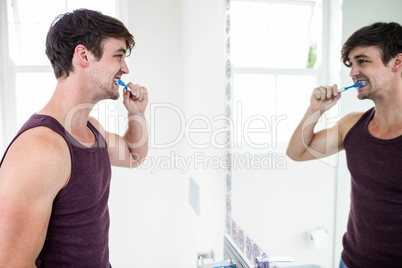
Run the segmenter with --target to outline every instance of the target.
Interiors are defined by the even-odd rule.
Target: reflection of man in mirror
[[[286,154],[295,161],[303,161],[328,156],[345,149],[348,168],[351,174],[351,203],[347,231],[343,238],[343,249],[340,267],[402,267],[402,98],[402,27],[396,23],[376,23],[362,28],[351,35],[342,47],[342,58],[345,65],[350,68],[350,75],[354,82],[364,82],[357,89],[359,99],[371,99],[374,103],[374,107],[363,113],[351,113],[342,118],[336,126],[314,133],[316,123],[323,113],[335,105],[341,96],[336,85],[332,86],[321,86],[314,89],[307,112],[291,138]]]
[[[108,238],[109,226],[108,200],[111,176],[111,165],[123,167],[139,166],[148,153],[148,140],[144,113],[148,102],[147,91],[144,87],[128,83],[131,92],[123,91],[123,103],[128,116],[127,130],[123,136],[107,132],[96,119],[90,117],[90,113],[95,104],[103,99],[119,99],[119,87],[116,82],[125,74],[129,72],[126,59],[134,46],[134,39],[122,22],[116,19],[91,10],[81,9],[58,16],[48,31],[46,43],[46,53],[52,65],[58,83],[53,95],[46,106],[27,121],[10,145],[0,165],[0,267],[110,267]]]

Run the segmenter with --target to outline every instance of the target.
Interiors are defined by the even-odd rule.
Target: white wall
[[[177,166],[160,167],[154,174],[154,167],[141,167],[137,170],[113,169],[113,173],[110,204],[111,217],[110,246],[111,264],[116,267],[180,267],[187,268],[196,267],[196,252],[214,249],[218,258],[223,258],[223,236],[224,174],[218,169],[195,167],[195,153],[202,153],[209,156],[221,154],[219,149],[211,148],[200,150],[192,147],[184,138],[180,140],[180,127],[195,128],[197,123],[188,127],[187,122],[190,117],[201,115],[211,120],[215,116],[223,113],[223,98],[224,94],[223,75],[223,14],[224,2],[212,0],[203,1],[187,0],[134,0],[128,1],[128,27],[133,34],[136,42],[136,47],[130,59],[129,65],[130,69],[129,80],[142,84],[148,88],[150,100],[147,117],[150,121],[152,137],[157,144],[169,143],[179,138],[180,142],[168,148],[157,148],[151,144],[148,159],[153,160],[169,159],[174,161],[172,154],[178,157],[185,157],[191,161],[189,169],[182,173]],[[189,180],[191,176],[200,188],[200,215],[196,214],[189,204]],[[203,143],[211,135],[204,134],[191,136],[194,143]],[[172,107],[154,109],[155,114],[151,114],[152,108],[167,102]],[[214,122],[212,128],[216,129],[220,127],[220,122]],[[185,122],[179,118],[180,112],[186,117]]]
[[[402,18],[400,12],[402,9],[402,1],[396,0],[385,0],[381,1],[373,0],[343,0],[342,37],[343,44],[351,34],[360,28],[378,21],[388,22],[395,21],[402,25]],[[339,163],[337,178],[337,194],[336,231],[335,258],[334,267],[339,264],[339,260],[342,247],[342,242],[341,238],[346,230],[346,225],[349,211],[350,201],[350,175],[346,165],[345,152],[339,154]],[[352,91],[342,97],[340,104],[340,109],[342,116],[352,112],[361,111],[365,111],[374,105],[371,101],[367,100],[361,101],[356,98],[356,94]],[[341,73],[341,85],[349,85],[352,81],[349,75],[349,69],[343,66]]]
[[[181,241],[190,228],[181,220],[190,212],[187,203],[187,190],[185,177],[176,170],[168,167],[155,170],[156,166],[128,170],[114,167],[111,187],[110,208],[111,217],[110,240],[110,256],[112,267],[185,267],[181,262],[181,257],[184,252],[185,248]],[[152,106],[161,102],[167,102],[179,107],[183,107],[182,88],[182,63],[181,0],[165,1],[161,0],[145,1],[128,1],[128,28],[134,36],[136,46],[129,59],[130,75],[125,79],[146,86],[149,92],[149,103],[146,116],[150,122]],[[173,140],[177,134],[176,130],[180,123],[175,115],[170,112],[156,110],[155,115],[155,121],[150,123],[150,132],[155,130],[158,134],[155,138],[160,144]],[[170,151],[179,151],[180,144],[171,148],[161,149],[150,147],[149,156],[150,161],[169,157]]]
[[[5,94],[3,93],[9,86],[6,77],[10,75],[9,69],[10,63],[9,65],[9,60],[8,54],[9,48],[7,36],[8,36],[8,28],[7,15],[6,10],[7,12],[7,1],[3,0],[0,0],[0,101],[2,108],[7,106],[8,100],[5,99]],[[0,155],[2,156],[6,148],[6,144],[8,141],[5,136],[5,132],[6,126],[0,132]],[[4,124],[9,121],[5,116],[4,110],[0,108],[0,126],[5,126]]]
[[[223,259],[224,205],[224,182],[225,175],[222,168],[215,168],[208,164],[204,166],[199,160],[206,161],[211,157],[220,158],[224,157],[224,151],[211,145],[216,141],[212,141],[212,133],[223,128],[223,120],[214,121],[214,117],[224,115],[224,95],[225,91],[223,42],[224,24],[224,1],[208,0],[201,1],[193,0],[182,0],[183,26],[183,94],[185,101],[186,118],[203,118],[211,124],[211,130],[203,134],[192,134],[189,141],[185,144],[183,153],[195,161],[187,176],[191,176],[200,187],[201,191],[200,198],[200,217],[193,214],[191,220],[194,233],[188,237],[187,244],[192,245],[194,250],[208,250],[213,248],[217,255],[217,259]],[[202,119],[194,122],[189,126],[193,129],[206,127]],[[198,150],[196,144],[210,144],[208,148]],[[223,136],[218,136],[216,142],[223,143]],[[186,258],[192,258],[191,254]]]

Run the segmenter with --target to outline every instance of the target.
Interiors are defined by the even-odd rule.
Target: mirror
[[[325,65],[328,61],[329,40],[324,30],[330,21],[322,15],[327,4],[320,0],[290,1],[259,1],[234,0],[226,2],[226,111],[229,129],[227,139],[229,143],[227,154],[230,159],[230,164],[226,174],[226,234],[253,267],[255,257],[265,254],[271,257],[286,256],[294,258],[298,264],[316,264],[322,267],[332,266],[335,181],[337,160],[336,156],[320,161],[313,161],[306,163],[297,163],[287,158],[285,151],[290,137],[308,106],[311,91],[317,84],[324,83],[323,77],[327,77]],[[338,114],[335,108],[321,123],[319,127],[325,127],[337,121]],[[309,237],[311,233],[320,235],[311,241]]]
[[[299,163],[291,160],[285,156],[287,142],[307,108],[312,89],[318,85],[335,83],[345,85],[350,83],[349,70],[341,65],[340,58],[341,45],[355,30],[377,21],[394,21],[402,23],[399,11],[402,4],[390,0],[386,3],[373,0],[342,1],[336,0],[307,1],[263,0],[227,0],[225,34],[226,50],[226,100],[225,107],[230,128],[226,139],[231,142],[227,149],[231,164],[226,173],[226,236],[253,268],[253,258],[264,253],[271,257],[286,256],[293,257],[298,265],[317,265],[321,267],[338,267],[342,244],[342,237],[345,231],[349,210],[350,175],[347,169],[344,152],[325,159]],[[364,111],[371,107],[372,103],[357,101],[355,94],[348,94],[322,118],[317,129],[330,127],[343,116],[351,112]],[[303,33],[299,35],[292,30]]]

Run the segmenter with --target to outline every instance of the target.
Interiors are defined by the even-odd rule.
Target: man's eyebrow
[[[355,59],[368,58],[370,57],[364,54],[358,54],[360,55],[357,55],[353,58]]]
[[[370,58],[370,57],[364,54],[359,54],[355,56],[352,58],[355,60],[363,59],[367,59]],[[352,64],[351,60],[348,56],[347,61],[348,65],[346,65],[350,67]]]
[[[126,54],[127,50],[123,48],[119,48],[121,49],[116,50],[116,53],[120,53],[118,52],[125,54]]]

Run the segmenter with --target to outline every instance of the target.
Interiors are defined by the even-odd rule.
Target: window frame
[[[275,68],[253,67],[237,67],[233,64],[231,67],[232,77],[232,82],[234,95],[237,90],[233,84],[233,80],[236,75],[248,74],[259,75],[273,75],[277,82],[278,76],[285,75],[316,76],[317,86],[325,84],[329,81],[340,81],[340,63],[339,58],[329,55],[329,51],[340,51],[340,30],[332,25],[336,25],[338,20],[340,21],[340,16],[335,12],[339,12],[340,6],[338,0],[322,0],[322,10],[321,14],[322,18],[322,38],[321,42],[322,48],[317,50],[317,57],[320,57],[319,65],[314,68],[295,69],[287,68]],[[271,143],[268,148],[260,149],[253,148],[245,145],[243,139],[241,142],[241,148],[237,147],[237,141],[233,138],[233,148],[236,153],[257,155],[266,154],[267,150],[283,155],[286,151],[287,146],[287,142],[277,142],[275,147],[271,148]],[[297,0],[232,0],[232,2],[251,2],[274,3],[295,3],[300,2]],[[332,119],[338,113],[334,107],[328,114]],[[329,29],[334,30],[335,35],[328,35]],[[276,98],[278,89],[276,86],[274,96]],[[234,125],[237,126],[239,123],[233,120]],[[277,104],[275,110],[277,116]],[[298,113],[304,113],[304,111],[298,111]],[[232,103],[232,108],[236,105]],[[336,10],[333,8],[339,8]]]

